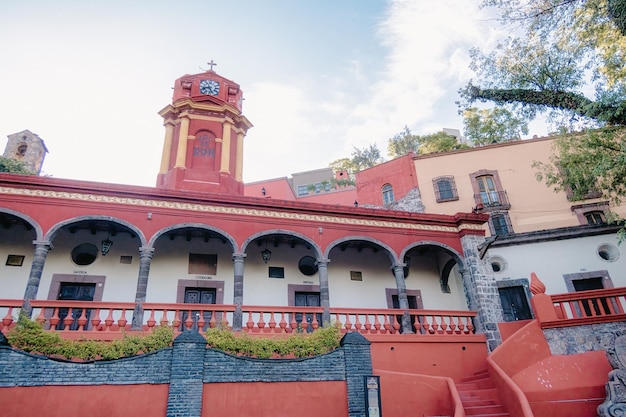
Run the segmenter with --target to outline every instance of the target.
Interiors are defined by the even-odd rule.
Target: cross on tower
[[[213,71],[213,66],[215,66],[218,64],[216,63],[212,60],[207,64],[211,67],[210,68],[209,71]]]

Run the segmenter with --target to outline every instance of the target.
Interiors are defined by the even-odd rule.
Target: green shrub
[[[125,334],[123,339],[111,341],[79,340],[62,339],[58,333],[45,331],[40,324],[22,315],[18,321],[17,326],[9,332],[7,338],[11,346],[24,351],[69,359],[91,360],[98,359],[115,359],[154,351],[172,345],[174,330],[167,326],[159,326],[154,328],[151,334],[143,336],[133,336]]]
[[[311,333],[295,333],[284,337],[268,338],[253,336],[246,333],[236,334],[227,329],[217,328],[209,329],[205,334],[208,346],[235,355],[251,356],[259,358],[270,358],[276,355],[281,357],[291,355],[298,357],[307,357],[329,352],[339,347],[341,335],[338,326],[326,326]]]
[[[138,336],[125,334],[122,339],[110,341],[80,340],[72,340],[64,339],[56,332],[45,331],[39,323],[22,316],[18,321],[17,326],[9,332],[7,338],[11,346],[24,351],[48,356],[82,360],[104,359],[109,360],[155,351],[172,345],[174,334],[173,328],[168,326],[156,326],[150,335]],[[326,326],[311,333],[294,333],[284,337],[255,337],[242,332],[236,333],[221,327],[210,329],[205,333],[208,346],[231,354],[263,358],[270,358],[276,355],[282,357],[289,355],[300,357],[312,356],[329,352],[339,347],[341,335],[338,326]]]

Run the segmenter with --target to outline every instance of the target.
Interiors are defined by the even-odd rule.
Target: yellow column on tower
[[[174,124],[170,119],[165,124],[165,130],[166,128],[162,154],[162,158],[160,168],[160,173],[165,174],[169,169],[169,162],[171,155],[171,148],[173,140]]]
[[[232,125],[228,120],[223,123],[223,128],[222,141],[223,139],[222,148],[221,161],[220,172],[230,173],[230,163],[231,141],[231,133]]]
[[[235,180],[242,183],[243,163],[243,146],[244,134],[240,131],[237,135],[237,152],[236,159],[235,176]]]
[[[176,157],[175,168],[184,168],[186,163],[187,144],[189,128],[190,121],[188,117],[181,117],[180,121],[180,128],[178,140],[178,144]]]

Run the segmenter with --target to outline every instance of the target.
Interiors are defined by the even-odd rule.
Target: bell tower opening
[[[182,76],[175,81],[172,103],[158,113],[164,118],[165,134],[160,171],[157,178],[157,187],[167,189],[207,192],[235,195],[243,195],[243,146],[244,138],[252,124],[242,113],[243,94],[238,84],[217,74],[213,69],[216,63],[209,61],[210,69],[202,73]]]
[[[27,169],[34,174],[39,175],[41,171],[45,157],[48,151],[43,140],[38,135],[33,133],[28,130],[12,134],[7,136],[8,140],[3,156],[7,158],[14,159],[22,162]]]

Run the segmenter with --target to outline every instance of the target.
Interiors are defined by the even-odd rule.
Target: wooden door
[[[610,314],[610,310],[606,299],[601,299],[600,305],[596,299],[592,300],[583,300],[583,306],[586,317],[596,315]],[[572,283],[576,292],[581,291],[604,289],[602,277],[596,277],[594,278],[589,278],[585,279],[573,280]]]
[[[500,296],[501,303],[503,311],[504,321],[508,322],[512,321],[532,319],[532,317],[525,290],[523,286],[512,286],[498,289]]]
[[[95,290],[95,283],[70,283],[62,282],[60,285],[59,293],[57,297],[58,300],[70,300],[93,301]],[[83,309],[72,308],[72,313],[73,321],[70,325],[69,330],[78,330],[78,320],[83,313]],[[62,331],[65,327],[64,319],[68,316],[69,308],[59,308],[59,317],[60,321],[55,328]],[[89,324],[91,310],[86,310],[86,317]]]
[[[216,304],[216,290],[213,288],[186,288],[185,290],[184,303],[189,304]],[[211,311],[203,311],[202,316],[205,322],[203,329],[205,332],[209,327],[209,322],[211,319],[212,315]],[[197,323],[200,317],[200,310],[192,311],[192,318],[194,322],[192,329],[197,330]],[[182,318],[181,330],[185,330],[185,322],[188,316],[188,311],[183,311]]]
[[[321,306],[320,292],[295,292],[295,306],[310,307],[317,307]],[[304,318],[302,313],[296,313],[296,321],[300,326],[304,319],[308,324],[307,328],[307,332],[312,332],[313,330],[311,325],[313,321],[313,313],[306,313]],[[323,325],[322,320],[321,314],[316,314],[316,319],[320,327]]]
[[[409,309],[417,309],[419,308],[418,304],[417,297],[413,295],[407,295],[407,299],[409,307]],[[394,309],[400,309],[398,295],[394,294],[392,296],[392,304]],[[421,322],[423,322],[416,317],[418,316],[412,315],[410,317],[412,330],[416,333],[415,322],[416,318]],[[400,334],[403,332],[402,325],[402,315],[397,315],[396,319],[401,326],[399,330]],[[425,332],[421,328],[421,333]]]

